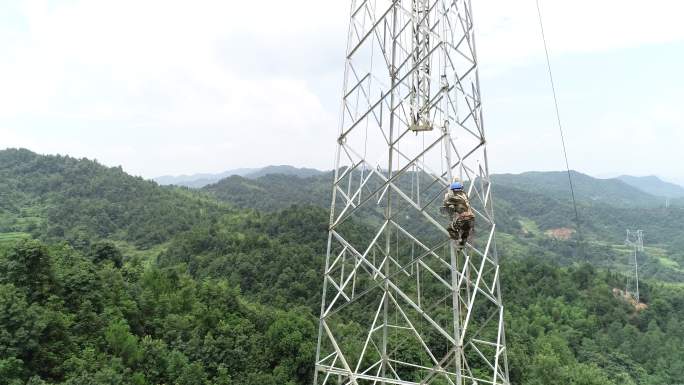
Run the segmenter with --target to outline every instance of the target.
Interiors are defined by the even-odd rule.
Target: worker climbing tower
[[[356,0],[351,3],[341,116],[337,145],[314,384],[452,384],[509,384],[498,259],[495,238],[495,225],[483,123],[472,11],[470,0]],[[445,230],[448,220],[439,213],[447,187],[455,177],[463,181],[476,217],[476,234],[463,249],[457,249]]]
[[[626,286],[625,293],[631,295],[638,304],[640,302],[638,264],[638,255],[644,251],[643,242],[643,230],[629,230],[628,228],[625,244],[633,248],[633,259],[630,260],[630,265],[633,265],[633,274],[628,275]]]

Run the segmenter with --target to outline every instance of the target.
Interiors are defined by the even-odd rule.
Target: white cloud
[[[288,163],[325,168],[332,166],[349,6],[349,1],[220,1],[102,0],[51,2],[37,0],[20,2],[19,23],[0,23],[0,133],[0,146],[25,146],[41,152],[55,152],[92,157],[112,165],[122,164],[128,171],[149,176],[222,170],[233,167]],[[646,4],[632,0],[579,0],[575,1],[541,0],[547,34],[553,55],[600,52],[684,39],[684,31],[677,18],[684,6],[680,1],[654,0]],[[538,60],[542,51],[534,1],[474,0],[482,75],[497,81],[501,75],[516,76],[516,68]],[[525,145],[524,134],[498,129],[492,143],[504,154],[493,162],[505,170],[534,168],[539,159],[553,159],[551,145],[524,161],[505,149]],[[519,99],[517,90],[510,90],[484,102],[498,104],[502,98]],[[526,130],[524,104],[514,129]],[[554,144],[558,141],[551,136],[540,139]],[[496,105],[485,112],[498,111]]]
[[[578,128],[573,145],[575,151],[575,162],[580,169],[588,169],[605,173],[617,170],[626,170],[633,174],[640,175],[662,174],[677,179],[683,176],[679,162],[675,162],[675,157],[681,153],[681,145],[684,141],[684,132],[681,128],[684,116],[675,98],[671,98],[666,102],[644,106],[640,110],[627,114],[616,111],[608,111],[587,126]],[[582,145],[588,141],[591,145]]]
[[[312,56],[304,58],[289,54],[275,59],[269,51],[258,50],[266,45],[277,48],[279,43],[293,50],[329,35],[339,37],[337,44],[343,46],[345,8],[319,1],[275,2],[267,6],[253,2],[202,1],[192,2],[146,1],[87,1],[61,4],[54,8],[44,1],[26,1],[23,10],[29,33],[21,35],[21,41],[6,45],[10,52],[0,59],[0,126],[4,131],[26,129],[25,135],[2,135],[2,146],[27,146],[45,152],[66,152],[95,157],[111,164],[123,163],[128,170],[149,176],[166,172],[193,172],[201,169],[217,171],[226,167],[284,162],[308,163],[300,149],[288,150],[286,140],[312,140],[323,143],[325,128],[335,128],[336,112],[326,110],[315,92],[317,76],[327,76],[328,68],[305,76],[290,73],[293,68],[304,67],[303,72],[330,58]],[[326,167],[327,154],[313,151],[318,167]],[[263,68],[258,77],[247,75],[257,64]],[[267,71],[271,67],[290,67],[285,71]],[[61,132],[46,132],[46,123]],[[337,22],[331,12],[342,11]]]
[[[681,23],[681,16],[684,11],[684,2],[677,0],[652,0],[647,3],[639,0],[539,0],[546,36],[552,55],[590,53],[684,40],[684,29]],[[535,0],[516,1],[504,0],[473,1],[475,22],[478,35],[478,50],[485,74],[491,71],[496,73],[513,65],[520,65],[533,57],[543,55],[543,49]]]

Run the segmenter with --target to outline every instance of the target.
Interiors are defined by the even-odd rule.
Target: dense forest
[[[0,384],[192,384],[255,385],[310,384],[312,376],[326,236],[329,175],[303,177],[266,175],[253,179],[231,177],[200,191],[160,186],[90,160],[38,155],[26,150],[0,150]],[[512,384],[550,384],[605,385],[637,384],[660,385],[679,383],[684,376],[684,294],[678,272],[681,255],[676,253],[678,241],[666,239],[665,233],[677,234],[684,217],[678,209],[640,205],[629,207],[582,201],[582,215],[587,224],[586,259],[576,256],[576,238],[554,239],[545,231],[572,224],[566,197],[547,191],[527,191],[519,186],[497,184],[499,216],[506,215],[509,223],[500,234],[508,348]],[[630,221],[653,226],[653,247],[646,250],[653,267],[641,288],[645,309],[639,310],[612,292],[624,285],[618,243]],[[351,223],[351,234],[366,235],[366,223]],[[347,328],[351,337],[360,327],[351,320]],[[610,215],[610,220],[594,221],[600,215]]]
[[[494,175],[495,209],[498,229],[515,242],[515,249],[525,250],[527,255],[546,255],[546,251],[551,250],[550,258],[564,265],[585,259],[596,266],[621,271],[627,271],[629,260],[624,245],[625,229],[643,229],[645,234],[646,253],[642,255],[644,272],[648,276],[670,282],[684,282],[684,231],[684,206],[664,207],[664,200],[639,190],[617,179],[603,180],[573,172],[574,179],[579,181],[578,205],[582,241],[581,256],[576,249],[577,234],[568,242],[557,242],[547,235],[556,229],[576,229],[575,216],[567,185],[567,173],[523,173],[518,180],[512,175]],[[202,190],[217,199],[237,207],[254,209],[264,212],[274,212],[295,205],[311,205],[329,209],[332,173],[296,178],[291,176],[274,174],[253,178],[231,176],[215,184],[205,186]],[[612,193],[619,196],[614,205],[607,204]]]

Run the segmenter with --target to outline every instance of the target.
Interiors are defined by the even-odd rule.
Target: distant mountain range
[[[292,175],[304,178],[319,175],[326,172],[309,168],[299,168],[287,165],[273,165],[260,168],[242,168],[231,170],[216,174],[206,173],[201,173],[189,175],[172,176],[168,175],[155,178],[152,179],[160,185],[172,185],[183,186],[193,188],[201,188],[208,185],[216,183],[223,179],[233,176],[239,176],[252,179],[271,174]]]
[[[630,183],[619,178],[600,179],[575,171],[571,171],[573,186],[576,200],[581,201],[606,204],[619,207],[636,206],[660,206],[664,204],[664,200],[660,196],[661,189],[657,187],[666,183],[654,177],[659,183]],[[571,199],[568,175],[564,170],[556,172],[526,172],[519,174],[501,174],[491,175],[494,183],[530,192],[554,196],[560,199]]]
[[[283,166],[230,171],[224,174],[241,173],[245,176],[233,175],[199,189],[160,187],[157,183],[128,175],[119,167],[109,168],[92,161],[60,156],[44,156],[25,150],[0,150],[0,245],[4,240],[32,236],[47,240],[65,240],[80,245],[83,239],[112,239],[131,248],[155,248],[198,226],[212,226],[217,216],[238,214],[243,209],[254,209],[270,215],[294,206],[330,209],[332,172]],[[655,276],[675,283],[684,280],[684,232],[684,198],[672,198],[670,207],[665,208],[665,199],[641,190],[659,186],[656,180],[642,181],[633,186],[620,179],[599,179],[573,171],[582,236],[587,243],[587,258],[598,266],[625,270],[623,247],[625,229],[643,229],[652,257],[644,268],[645,276]],[[501,174],[492,176],[497,225],[502,241],[510,244],[504,250],[521,250],[516,247],[530,247],[525,253],[563,259],[563,263],[575,262],[572,243],[558,243],[546,234],[571,234],[577,226],[565,172],[529,172],[517,175]],[[413,182],[426,183],[427,179],[408,173],[395,182],[410,192]],[[420,191],[424,197],[440,195],[424,184]],[[380,179],[371,179],[364,194],[372,194]],[[440,201],[436,200],[425,209],[436,211]],[[359,217],[361,222],[377,220],[375,216]],[[204,174],[204,180],[221,176]],[[198,233],[203,243],[206,236]]]
[[[152,179],[160,185],[174,185],[195,188],[200,188],[206,185],[214,183],[220,180],[234,175],[243,176],[252,172],[259,170],[255,168],[241,168],[239,169],[229,170],[224,172],[215,174],[207,173],[201,173],[189,175],[182,175],[176,176],[166,175]]]
[[[580,225],[583,240],[588,243],[586,257],[598,266],[619,270],[625,268],[623,246],[625,229],[642,229],[646,235],[648,244],[654,254],[653,263],[644,267],[645,276],[656,276],[674,282],[684,280],[684,252],[684,235],[680,230],[684,225],[684,198],[672,199],[669,209],[665,207],[665,198],[642,191],[656,184],[650,183],[633,186],[617,178],[603,179],[572,171]],[[549,234],[566,234],[572,238],[577,225],[566,172],[528,172],[520,174],[497,174],[492,176],[498,232],[529,241],[539,248],[529,252],[538,253],[563,244],[550,240]],[[333,172],[329,172],[307,177],[273,174],[267,177],[248,178],[233,176],[204,187],[199,191],[235,207],[274,213],[292,206],[315,206],[326,209],[330,207]],[[564,257],[564,263],[573,263],[572,244],[565,244],[563,251],[553,249]],[[398,180],[397,184],[410,191],[412,176]],[[370,186],[365,192],[374,192],[374,186]]]
[[[626,175],[622,175],[616,178],[636,188],[653,195],[670,198],[684,198],[684,187],[676,184],[664,181],[656,176],[650,176],[638,177]]]
[[[669,198],[676,201],[684,199],[684,187],[676,184],[664,181],[656,176],[646,176],[640,177],[624,175],[613,178],[596,178],[572,170],[572,175],[576,196],[579,200],[604,203],[616,206],[628,206],[633,205],[658,206],[663,204],[664,198]],[[256,179],[265,175],[296,176],[302,178],[320,176],[330,172],[309,168],[299,168],[287,165],[273,165],[260,168],[240,168],[214,174],[208,173],[201,173],[189,175],[172,176],[168,175],[152,179],[160,185],[174,185],[195,188],[201,188],[215,184],[231,176],[238,176],[250,179]],[[567,173],[562,171],[556,172],[536,172],[532,171],[519,174],[496,174],[492,176],[494,182],[527,191],[543,193],[551,193],[561,196],[565,194],[570,197]]]

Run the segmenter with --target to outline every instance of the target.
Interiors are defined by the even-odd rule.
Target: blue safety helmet
[[[464,185],[460,182],[456,181],[456,182],[451,183],[450,188],[452,190],[463,190]]]

